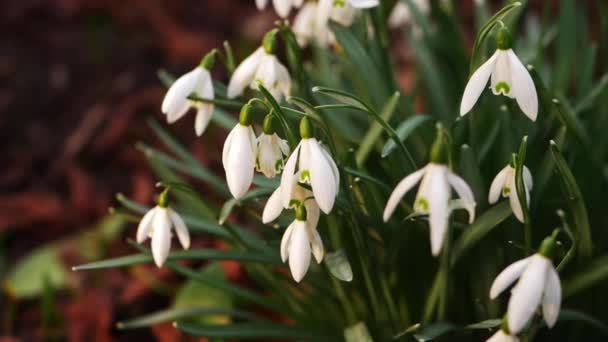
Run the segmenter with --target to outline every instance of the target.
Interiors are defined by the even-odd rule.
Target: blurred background
[[[0,269],[2,288],[0,292],[0,341],[68,340],[73,341],[149,340],[171,341],[189,340],[167,324],[148,329],[121,331],[115,328],[115,322],[170,306],[167,295],[183,282],[167,270],[148,265],[86,273],[70,271],[70,266],[133,252],[124,239],[133,236],[135,225],[123,217],[108,215],[108,209],[115,205],[114,194],[121,192],[141,203],[151,204],[155,193],[155,179],[136,143],[140,141],[159,146],[146,122],[151,118],[161,121],[160,106],[165,91],[156,73],[162,67],[177,76],[191,69],[205,53],[229,40],[239,61],[246,56],[277,18],[272,10],[258,12],[252,0],[158,1],[142,0],[8,0],[0,3],[0,135],[3,141],[0,157]],[[221,171],[218,152],[226,133],[217,131],[195,140],[192,115],[169,127],[200,161]],[[394,55],[400,70],[399,81],[406,90],[411,82],[413,61],[406,42],[395,36]],[[463,1],[458,10],[462,15],[463,33],[467,42],[472,43],[472,1]],[[228,278],[238,280],[242,277],[237,264],[223,263],[222,268]],[[194,245],[215,246],[215,241],[196,241]],[[226,81],[226,75],[217,74],[217,79]],[[215,145],[208,154],[205,146]],[[531,1],[533,8],[542,1]]]

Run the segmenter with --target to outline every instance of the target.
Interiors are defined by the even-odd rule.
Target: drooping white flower
[[[291,89],[291,79],[287,69],[278,59],[274,53],[276,42],[276,31],[274,30],[265,35],[263,46],[259,48],[251,55],[244,60],[235,70],[228,85],[227,96],[231,98],[241,95],[247,86],[255,90],[261,85],[268,90],[279,103],[284,96],[289,96]]]
[[[486,342],[518,342],[520,341],[518,337],[516,335],[512,335],[508,333],[501,329],[499,329],[496,333],[489,338]]]
[[[213,66],[214,51],[205,57],[199,66],[177,79],[171,86],[166,94],[161,107],[162,112],[167,116],[167,122],[170,124],[175,122],[186,114],[190,108],[196,108],[197,112],[195,120],[195,131],[198,136],[202,135],[209,123],[215,106],[211,103],[189,100],[188,97],[193,94],[205,99],[214,100],[214,90],[211,76],[208,70]]]
[[[245,105],[241,111],[240,120],[229,134],[224,144],[222,158],[224,168],[229,189],[234,198],[239,199],[247,192],[253,180],[257,150],[256,138],[250,120],[250,105]]]
[[[322,211],[327,214],[332,210],[339,188],[340,176],[336,165],[331,156],[312,135],[312,129],[308,118],[304,117],[300,124],[300,132],[302,139],[290,156],[287,161],[281,177],[280,189],[283,206],[288,206],[292,196],[296,182],[310,184],[315,199]]]
[[[290,150],[287,142],[279,137],[276,133],[269,134],[262,133],[257,140],[258,143],[256,161],[256,170],[263,173],[267,178],[274,178],[278,172],[279,174],[283,168],[284,162],[283,164],[284,157],[289,155]]]
[[[501,193],[503,197],[509,197],[510,205],[513,212],[516,217],[520,222],[524,221],[523,209],[517,193],[515,180],[516,170],[509,164],[498,173],[491,184],[488,200],[490,204],[497,202]],[[529,202],[530,192],[533,186],[533,181],[532,176],[528,168],[524,165],[523,170],[524,187],[526,195],[526,205],[529,206]]]
[[[172,209],[165,204],[160,203],[158,205],[147,212],[141,220],[138,226],[136,236],[136,241],[140,243],[144,242],[147,238],[151,238],[151,248],[154,261],[158,267],[162,267],[168,256],[170,250],[172,234],[170,229],[174,229],[180,243],[184,249],[189,249],[190,245],[190,238],[188,230],[182,218]]]
[[[294,19],[294,23],[292,28],[300,46],[304,47],[309,43],[313,41],[318,45],[323,47],[335,44],[335,37],[329,26],[330,19],[346,27],[352,25],[357,11],[354,7],[347,3],[338,3],[332,0],[321,0],[317,3],[313,2],[307,2],[300,10]]]
[[[403,1],[398,1],[393,8],[389,17],[388,21],[389,27],[393,28],[397,28],[412,23],[414,19],[412,14],[408,5],[402,2]],[[426,16],[430,14],[431,9],[429,0],[412,0],[412,3],[416,6],[420,13]]]
[[[304,206],[299,206],[296,210],[296,218],[289,226],[284,233],[280,247],[281,257],[283,262],[289,261],[289,265],[292,276],[296,282],[300,282],[307,272],[310,264],[311,252],[318,264],[322,261],[324,254],[324,249],[322,241],[318,232],[307,217],[307,212]]]
[[[518,282],[512,289],[507,314],[509,331],[513,334],[518,334],[525,326],[535,313],[538,306],[542,304],[542,313],[547,326],[551,329],[555,324],[559,314],[561,302],[561,286],[559,277],[550,258],[555,248],[555,240],[553,236],[544,240],[539,252],[531,256],[513,263],[503,270],[493,282],[490,292],[490,298],[495,298],[519,278]]]
[[[302,186],[297,184],[299,177],[293,177],[294,185],[290,188],[292,192],[290,196],[290,202],[285,206],[282,200],[282,190],[280,186],[272,193],[267,202],[263,211],[262,222],[266,224],[271,222],[278,218],[284,209],[297,209],[300,205],[304,204],[307,212],[307,221],[312,227],[316,227],[318,223],[320,215],[320,210],[317,203],[313,197],[313,193],[309,190]]]
[[[492,92],[496,95],[504,95],[515,99],[523,113],[535,122],[538,111],[538,99],[536,89],[533,81],[528,71],[516,55],[511,48],[511,43],[510,36],[506,28],[502,28],[497,35],[498,48],[494,54],[480,67],[473,73],[465,89],[460,108],[460,116],[465,115],[471,110],[479,98],[490,78]]]
[[[421,169],[405,177],[395,188],[386,204],[383,217],[385,222],[389,219],[403,196],[422,179],[413,208],[416,213],[429,215],[431,250],[433,255],[439,255],[448,226],[448,218],[453,210],[461,208],[467,209],[470,223],[474,221],[476,204],[471,189],[463,179],[449,170],[445,165],[432,162]],[[450,187],[454,188],[461,200],[450,202],[451,192]]]
[[[290,12],[293,7],[298,8],[303,4],[303,0],[272,0],[273,5],[277,13],[280,17],[285,18],[289,15]],[[265,9],[267,5],[269,0],[256,0],[256,5],[259,10]]]

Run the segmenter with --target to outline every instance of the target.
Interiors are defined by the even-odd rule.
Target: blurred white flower
[[[288,70],[279,61],[275,55],[268,53],[263,47],[259,47],[253,54],[248,57],[236,68],[228,85],[227,94],[229,98],[233,98],[243,93],[244,89],[248,86],[253,89],[257,90],[259,83],[266,88],[279,103],[284,96],[290,95],[291,85],[291,79]]]
[[[302,4],[304,0],[272,0],[273,5],[277,13],[280,17],[285,18],[289,15],[290,12],[293,7],[299,8]],[[256,5],[259,10],[265,9],[269,1],[270,0],[256,0]]]
[[[439,255],[447,229],[449,216],[453,210],[463,208],[468,211],[470,224],[474,221],[476,205],[472,191],[464,180],[452,172],[444,165],[431,162],[421,169],[405,177],[395,188],[386,205],[383,216],[385,223],[389,219],[403,196],[422,179],[415,201],[413,210],[417,213],[429,215],[431,250],[433,255]],[[460,197],[460,201],[450,201],[451,195],[450,185]]]
[[[229,189],[234,198],[239,199],[247,192],[253,180],[257,147],[255,134],[251,125],[249,111],[251,106],[245,105],[242,110],[239,122],[229,134],[224,144],[222,158],[224,168]]]
[[[479,98],[490,78],[492,92],[496,95],[504,95],[515,99],[523,113],[535,122],[538,111],[538,101],[537,94],[534,83],[528,71],[516,55],[511,48],[511,43],[509,34],[504,27],[497,35],[498,48],[494,54],[481,66],[474,72],[465,88],[460,108],[460,116],[465,115],[471,110]]]
[[[289,146],[285,140],[280,138],[276,133],[268,134],[263,133],[257,138],[258,148],[257,146],[256,166],[256,170],[263,173],[267,178],[274,178],[278,172],[280,173],[284,165],[284,157],[288,156],[290,151]]]
[[[397,28],[406,25],[411,24],[415,24],[415,20],[407,4],[403,3],[402,1],[398,1],[393,8],[389,17],[388,21],[389,27],[393,28]],[[431,9],[429,0],[412,0],[412,3],[419,9],[420,13],[426,16],[430,14]]]
[[[348,0],[351,5],[356,8],[361,9],[370,8],[375,7],[379,5],[379,0]],[[344,2],[344,0],[332,0],[338,3]]]
[[[190,238],[188,230],[183,220],[174,210],[160,203],[158,205],[147,212],[141,220],[138,226],[136,236],[136,242],[141,243],[150,237],[152,241],[151,246],[152,253],[155,263],[159,268],[163,265],[167,258],[170,250],[172,234],[170,229],[174,229],[181,244],[184,249],[190,248]]]
[[[542,312],[547,325],[550,329],[555,325],[560,310],[561,300],[561,286],[559,277],[549,257],[550,253],[544,253],[542,246],[540,252],[511,264],[499,274],[492,284],[490,292],[490,298],[494,299],[517,279],[519,280],[512,290],[508,306],[507,318],[509,331],[513,334],[518,334],[525,326],[542,302]],[[548,238],[542,245],[546,245]]]
[[[195,131],[198,136],[202,135],[209,123],[214,107],[213,103],[207,103],[199,101],[194,101],[187,99],[192,93],[202,98],[214,100],[214,90],[210,72],[202,66],[198,66],[193,70],[183,75],[173,83],[166,94],[161,107],[162,112],[167,115],[167,122],[171,124],[183,117],[190,108],[196,108],[197,112],[195,120]]]
[[[289,265],[292,276],[296,282],[300,282],[307,272],[310,264],[311,252],[318,264],[322,261],[324,254],[324,250],[323,243],[316,229],[307,218],[306,210],[304,206],[299,206],[296,210],[296,218],[289,226],[284,233],[281,243],[280,249],[281,257],[283,262],[289,261]]]
[[[491,184],[488,200],[490,204],[495,204],[502,193],[502,197],[509,197],[511,209],[516,217],[520,222],[524,221],[523,209],[517,193],[515,180],[516,170],[509,164],[498,173]],[[529,202],[530,192],[533,186],[533,181],[532,176],[528,168],[524,165],[523,170],[524,187],[526,196],[526,206],[529,206]]]
[[[511,335],[501,329],[499,329],[496,333],[489,338],[486,342],[519,342],[519,338],[515,335]]]
[[[356,13],[356,9],[348,3],[337,3],[332,0],[320,0],[318,3],[314,2],[309,2],[305,3],[296,16],[292,28],[300,46],[304,47],[313,41],[318,45],[322,47],[335,44],[335,37],[329,26],[330,19],[344,26],[348,26],[352,25]]]
[[[280,186],[281,192],[281,199],[284,207],[288,207],[297,182],[310,184],[315,199],[322,211],[327,214],[332,210],[339,188],[340,176],[336,165],[331,156],[319,143],[312,135],[312,129],[307,117],[301,120],[300,129],[302,139],[287,161],[282,174]]]

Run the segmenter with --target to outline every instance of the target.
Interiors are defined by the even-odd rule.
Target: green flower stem
[[[452,224],[448,223],[443,249],[441,257],[440,266],[440,271],[443,275],[440,287],[438,306],[438,320],[445,321],[448,317],[448,313],[449,283],[450,258],[451,240],[451,225]]]

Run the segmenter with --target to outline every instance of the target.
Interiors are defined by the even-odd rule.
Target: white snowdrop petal
[[[336,193],[339,192],[340,176],[339,171],[335,162],[329,153],[326,149],[320,146],[319,148],[325,158],[330,166],[332,170],[332,174],[333,174],[336,186]]]
[[[206,129],[211,119],[214,107],[213,105],[207,104],[199,105],[195,119],[195,132],[197,136],[201,136]]]
[[[280,190],[281,188],[281,199],[282,203],[285,208],[289,207],[289,204],[296,181],[295,170],[302,143],[301,141],[296,148],[292,153],[288,159],[281,175]]]
[[[333,169],[324,155],[316,139],[309,139],[310,159],[311,186],[316,200],[319,207],[324,213],[329,214],[333,207],[337,192],[336,180]]]
[[[190,235],[186,225],[181,216],[176,213],[173,209],[169,208],[166,209],[173,224],[177,236],[180,243],[185,250],[189,249],[190,245]]]
[[[383,219],[386,223],[390,217],[401,200],[404,195],[414,186],[417,184],[426,171],[426,167],[421,169],[420,169],[402,179],[395,188],[392,193],[388,200],[384,210]]]
[[[316,228],[309,223],[307,223],[307,228],[309,232],[309,237],[312,249],[312,253],[317,263],[319,264],[322,262],[324,255],[324,246],[321,238]]]
[[[316,229],[320,216],[320,209],[317,203],[313,198],[310,199],[306,199],[304,203],[307,211],[307,221],[310,225],[311,226]],[[300,199],[303,200],[307,197],[311,197],[313,195],[311,194],[308,196],[304,196],[304,197]]]
[[[503,330],[499,329],[493,336],[489,338],[486,342],[519,342],[519,339],[515,336],[510,335],[506,334]]]
[[[507,185],[510,189],[509,198],[511,208],[513,212],[516,217],[520,222],[524,222],[524,214],[517,192],[514,171],[512,176],[507,181]]]
[[[531,173],[529,169],[524,165],[523,170],[523,176],[524,184],[528,191],[531,191],[533,188],[533,178]]]
[[[232,144],[232,140],[235,134],[236,130],[234,129],[232,130],[231,130],[226,139],[223,146],[222,157],[222,162],[224,169],[227,169],[229,152],[231,148]]]
[[[263,211],[262,220],[263,223],[266,224],[274,220],[279,217],[283,209],[283,206],[281,202],[281,189],[279,186],[271,195],[267,201]]]
[[[495,279],[491,287],[490,292],[490,298],[494,299],[515,281],[523,272],[530,261],[530,257],[528,257],[513,263],[504,269]]]
[[[291,5],[291,0],[273,0],[273,4],[276,12],[282,18],[284,18],[288,16],[291,9],[292,3]]]
[[[292,276],[296,282],[300,282],[304,276],[306,274],[310,264],[311,254],[311,248],[306,229],[305,222],[296,220],[293,226],[293,230],[291,234],[289,250],[289,264]]]
[[[486,86],[491,75],[497,58],[497,53],[496,53],[491,57],[480,67],[475,71],[469,80],[465,88],[460,108],[460,115],[462,116],[468,113],[476,103]]]
[[[448,227],[448,220],[450,213],[449,206],[450,190],[445,173],[448,171],[443,165],[438,167],[434,167],[428,171],[427,177],[432,176],[432,180],[429,184],[429,192],[425,194],[429,207],[429,221],[430,229],[431,251],[434,256],[438,255],[441,249]]]
[[[408,23],[411,19],[411,15],[408,7],[404,2],[398,1],[395,5],[392,10],[388,20],[389,27],[393,28],[397,28]]]
[[[227,90],[227,95],[229,98],[233,98],[241,94],[245,88],[251,84],[254,78],[255,74],[261,59],[266,54],[262,47],[260,47],[251,55],[244,60],[235,70],[230,80]]]
[[[513,91],[513,93],[518,104],[521,109],[532,121],[536,120],[538,112],[538,98],[535,86],[531,76],[526,68],[512,50],[508,50],[507,52],[510,62]]]
[[[267,6],[268,0],[255,0],[256,5],[258,9],[258,10],[262,10]]]
[[[198,67],[193,70],[183,75],[179,78],[171,85],[164,98],[161,107],[162,112],[167,115],[167,120],[169,123],[173,123],[184,115],[190,107],[190,103],[187,97],[193,92],[194,92],[201,73]]]
[[[508,306],[507,318],[510,332],[514,334],[518,334],[522,330],[533,315],[541,301],[547,275],[547,271],[551,262],[545,257],[536,254],[531,257],[529,263],[523,272],[516,286],[512,291]]]
[[[282,238],[281,242],[280,249],[281,258],[283,262],[287,261],[288,257],[289,257],[289,253],[291,241],[291,236],[293,232],[295,224],[295,220],[293,223],[291,223],[285,231]]]
[[[249,129],[251,128],[238,124],[235,128],[235,133],[231,141],[231,145],[227,155],[227,159],[225,167],[227,181],[229,189],[234,198],[239,199],[248,191],[253,179],[255,164],[255,159]]]
[[[280,149],[283,154],[283,155],[288,156],[290,153],[290,148],[286,140],[282,139],[275,133],[275,136],[278,143]]]
[[[555,269],[551,265],[548,269],[544,295],[542,303],[542,310],[544,319],[548,327],[552,328],[557,321],[559,315],[561,303],[561,285],[559,277]]]
[[[475,207],[476,205],[473,193],[468,185],[462,178],[448,170],[447,173],[447,179],[450,184],[454,189],[458,195],[463,201],[464,207],[467,211],[469,216],[469,223],[472,223],[475,219]]]
[[[505,50],[497,50],[496,53],[497,56],[496,61],[491,77],[491,89],[494,95],[504,95],[511,98],[514,98],[513,86],[512,82],[510,62],[508,54]],[[507,88],[504,87],[506,84]]]
[[[370,8],[378,6],[379,2],[378,0],[349,0],[350,4],[354,7],[359,9]]]
[[[171,244],[171,231],[170,233],[171,224],[167,209],[162,208],[158,208],[154,217],[152,239],[151,248],[154,261],[158,267],[162,267],[168,256]]]
[[[137,243],[141,243],[147,239],[152,229],[152,224],[156,209],[157,208],[153,208],[147,212],[142,218],[138,226],[136,234],[136,239]]]
[[[490,188],[489,192],[488,201],[491,204],[496,203],[499,198],[505,185],[507,176],[508,177],[510,166],[508,165],[500,171],[496,176],[492,182]]]

